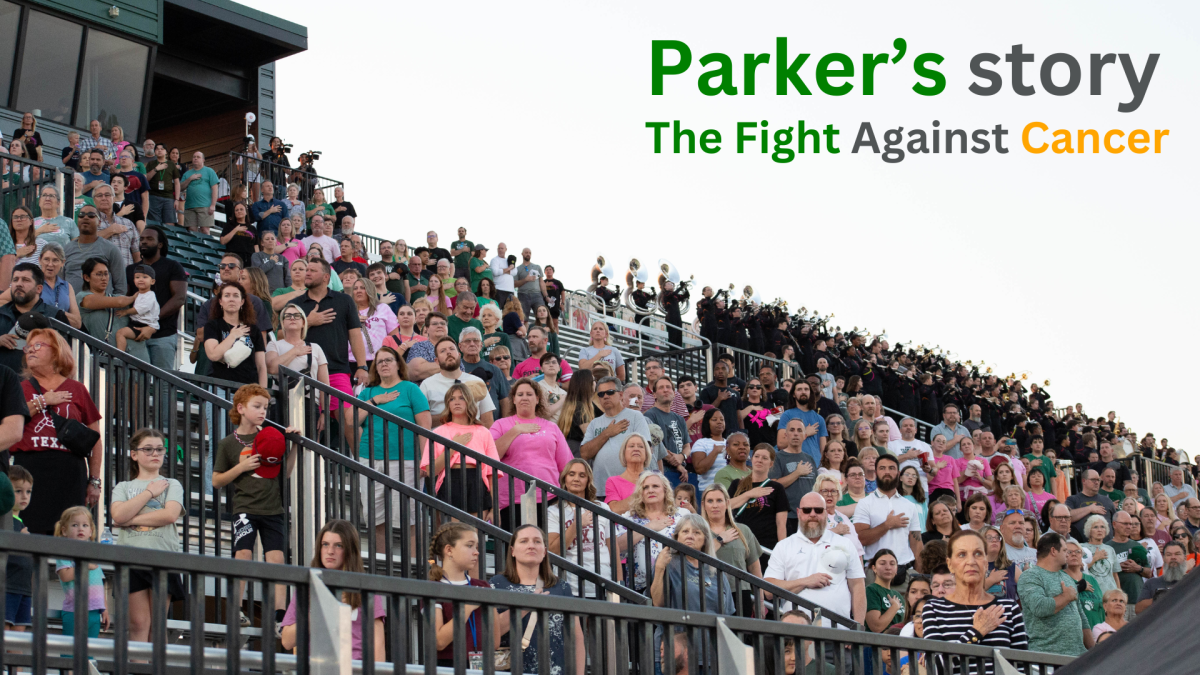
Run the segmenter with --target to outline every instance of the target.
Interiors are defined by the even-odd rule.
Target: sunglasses
[[[823,513],[827,510],[825,508],[813,507],[799,507],[799,509],[802,513],[810,515],[819,513]]]
[[[596,396],[603,398],[613,395],[617,394],[617,390],[613,389],[612,390],[598,391]]]
[[[234,263],[223,263],[218,266],[220,270],[231,269],[239,269],[242,267],[238,264]]]

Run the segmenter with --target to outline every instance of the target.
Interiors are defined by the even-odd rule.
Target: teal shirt
[[[1083,630],[1089,629],[1089,622],[1078,599],[1055,612],[1055,598],[1063,593],[1062,583],[1072,587],[1077,583],[1064,572],[1050,572],[1036,564],[1021,573],[1018,583],[1018,590],[1029,641],[1029,650],[1077,657],[1087,651],[1083,641]]]
[[[191,176],[197,174],[201,177],[189,183],[186,189],[185,209],[206,208],[214,205],[212,198],[212,187],[219,185],[219,180],[215,172],[210,167],[205,167],[199,170],[191,169],[184,173],[181,180],[186,180]]]
[[[403,434],[403,455],[401,456],[399,440],[402,436],[400,426],[394,423],[387,424],[385,445],[384,421],[378,417],[371,417],[371,434],[363,434],[360,443],[359,457],[380,460],[385,458],[389,460],[411,460],[415,458],[414,441],[414,434],[407,432]],[[402,380],[397,386],[389,388],[380,386],[366,387],[358,396],[359,400],[370,402],[370,398],[399,390],[399,395],[394,400],[377,406],[383,410],[411,422],[416,423],[415,414],[429,411],[428,401],[415,383]]]

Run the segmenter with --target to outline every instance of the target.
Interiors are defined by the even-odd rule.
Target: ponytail
[[[476,528],[464,523],[448,523],[437,530],[431,542],[429,554],[429,581],[439,582],[444,578],[445,574],[443,567],[437,563],[442,557],[447,546],[453,547],[465,534],[476,532]]]

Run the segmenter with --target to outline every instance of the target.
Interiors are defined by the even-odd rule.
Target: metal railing
[[[744,607],[741,593],[734,593],[738,614],[763,616],[764,593],[818,612],[838,626],[860,628],[853,620],[827,611],[813,603],[713,557],[699,553],[669,537],[594,503],[575,496],[558,485],[544,481],[501,461],[433,433],[414,423],[356,399],[345,399],[346,395],[316,380],[282,366],[279,370],[281,389],[313,392],[289,397],[291,412],[306,420],[306,431],[315,431],[314,440],[306,443],[332,448],[331,454],[356,465],[361,451],[354,447],[353,435],[336,434],[328,427],[316,432],[314,421],[324,408],[317,407],[318,400],[342,397],[351,410],[364,415],[363,424],[370,430],[378,423],[384,433],[382,445],[386,448],[396,447],[398,440],[388,443],[388,430],[394,426],[396,435],[411,436],[415,451],[410,459],[371,460],[375,472],[388,473],[398,464],[413,466],[413,476],[419,476],[423,456],[427,467],[435,466],[434,444],[474,460],[477,466],[489,466],[496,476],[493,487],[506,487],[510,502],[502,505],[499,489],[491,489],[490,501],[468,517],[481,531],[502,532],[486,522],[484,511],[490,511],[497,522],[509,521],[511,530],[528,521],[546,525],[553,509],[560,525],[567,522],[567,505],[592,514],[592,542],[608,541],[612,554],[620,536],[625,538],[625,565],[612,564],[614,572],[623,568],[627,588],[636,577],[635,563],[640,558],[648,562],[644,571],[645,589],[649,589],[654,582],[653,545],[695,558],[711,569],[718,589],[747,585],[754,593],[753,608]],[[468,479],[467,467],[461,464],[447,470],[445,501],[454,503],[454,471],[465,486]],[[596,553],[584,581],[605,579],[605,590],[614,591],[616,583],[602,576],[600,556]],[[373,435],[363,438],[365,455],[374,457],[378,445]],[[586,569],[582,547],[576,547],[573,569]],[[496,552],[498,561],[507,551],[501,536]],[[373,501],[368,499],[369,523],[375,518]],[[390,478],[385,484],[391,488],[402,483]],[[384,501],[385,511],[392,506],[390,495]],[[585,595],[585,584],[580,583],[577,594]],[[387,514],[386,527],[391,528],[392,516]],[[418,527],[418,540],[426,534]],[[634,534],[644,538],[635,544]],[[566,561],[554,555],[553,562]]]
[[[18,206],[25,206],[33,209],[35,217],[40,215],[39,200],[41,189],[47,185],[56,186],[60,195],[60,214],[72,218],[74,195],[74,170],[67,167],[58,167],[24,158],[0,153],[0,217],[11,224],[11,211]]]
[[[906,656],[912,664],[923,654],[927,663],[947,662],[960,668],[1045,675],[1073,660],[1063,656],[743,618],[646,606],[634,614],[618,604],[412,580],[375,575],[205,557],[2,531],[0,535],[0,564],[13,554],[33,559],[33,629],[27,634],[14,634],[0,625],[0,642],[14,654],[0,648],[0,667],[25,666],[40,674],[51,668],[112,673],[166,672],[170,663],[197,673],[213,667],[227,673],[292,671],[300,675],[330,672],[393,673],[398,671],[465,674],[470,663],[471,639],[481,653],[480,673],[493,675],[496,644],[505,634],[502,622],[519,628],[536,611],[535,644],[561,644],[561,649],[511,650],[512,672],[583,674],[590,663],[590,672],[650,675],[656,671],[674,673],[677,658],[686,658],[688,675],[742,675],[784,671],[785,649],[793,648],[799,673],[810,657],[819,673],[830,663],[838,673],[863,673],[868,662],[873,673],[900,673],[900,660]],[[192,639],[187,647],[167,647],[167,621],[172,609],[190,619],[191,635],[204,635],[204,589],[221,580],[255,587],[263,596],[263,635],[273,634],[275,587],[289,588],[295,608],[295,656],[278,654],[273,640],[264,639],[257,652],[229,647],[242,644],[235,606],[225,607],[226,650],[206,649],[202,640]],[[49,570],[53,560],[72,560],[78,570],[92,564],[112,569],[112,639],[88,640],[86,621],[76,622],[74,635],[50,639]],[[130,640],[129,575],[148,571],[152,581],[150,643]],[[349,661],[351,611],[340,602],[355,593],[361,608],[382,608],[382,654],[377,653],[373,626],[361,642],[361,660]],[[451,603],[451,671],[439,670],[436,628],[437,605]],[[189,589],[184,608],[169,608],[165,601],[169,575],[181,575]],[[88,575],[79,575],[74,591],[78,607],[87,605]],[[467,615],[467,606],[479,606],[480,612]],[[669,635],[670,649],[657,647]],[[149,664],[132,664],[131,659],[147,659]],[[536,654],[536,663],[522,663]]]
[[[287,199],[287,184],[296,183],[300,188],[300,199],[309,205],[316,191],[323,192],[326,203],[332,203],[334,199],[334,188],[345,186],[343,182],[321,176],[311,171],[302,171],[297,167],[292,167],[237,152],[229,152],[228,157],[228,179],[231,191],[238,183],[249,186],[251,182],[261,183],[271,181],[275,188],[275,199]]]
[[[131,356],[68,325],[51,319],[51,325],[73,342],[81,383],[88,389],[102,415],[101,432],[105,455],[102,477],[102,499],[96,522],[110,526],[111,487],[130,477],[129,439],[139,428],[152,427],[164,431],[169,449],[161,475],[179,480],[184,489],[184,516],[181,532],[184,552],[221,557],[232,554],[221,535],[234,521],[232,486],[210,493],[212,462],[218,440],[234,432],[228,415],[234,383],[188,374],[187,380]],[[360,482],[364,491],[380,485],[399,501],[398,519],[417,523],[415,543],[402,536],[397,565],[389,535],[385,564],[375,564],[379,573],[428,578],[428,543],[438,521],[460,520],[476,526],[482,535],[507,543],[510,535],[503,530],[306,437],[288,433],[288,439],[308,452],[297,453],[294,475],[282,475],[284,510],[293,517],[284,524],[288,543],[284,559],[294,563],[312,559],[314,534],[329,518],[344,518],[368,533],[375,528],[362,525],[365,517],[374,523],[374,510],[357,508]],[[566,560],[555,559],[556,566],[630,602],[645,603],[645,598]],[[371,536],[371,560],[376,560],[375,536]],[[280,396],[280,402],[296,402],[300,397]],[[328,392],[323,392],[323,410],[329,410]],[[287,419],[288,405],[279,406],[283,419]],[[284,427],[269,419],[269,425]]]
[[[712,365],[712,351],[707,345],[685,349],[668,351],[640,356],[634,362],[636,370],[631,376],[631,380],[644,387],[649,385],[645,375],[644,363],[651,359],[659,361],[662,365],[665,372],[677,383],[680,377],[689,376],[698,380],[697,385],[702,388],[711,379]]]
[[[733,357],[735,370],[734,374],[747,380],[757,377],[758,371],[762,365],[768,364],[772,366],[780,380],[800,376],[804,376],[798,364],[776,358],[768,357],[748,351],[718,343],[716,347],[719,356],[726,353]]]

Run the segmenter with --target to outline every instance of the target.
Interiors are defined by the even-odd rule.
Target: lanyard
[[[747,500],[737,511],[734,515],[735,518],[741,514],[743,510],[747,507],[751,500]],[[758,486],[760,488],[765,487],[770,480],[769,478],[763,481],[763,483]]]
[[[467,618],[467,630],[471,633],[472,639],[471,648],[478,648],[478,639],[477,626],[475,620],[475,614],[473,611]],[[467,587],[471,585],[469,574],[465,574],[466,582]],[[441,582],[453,585],[451,582],[443,577]]]

